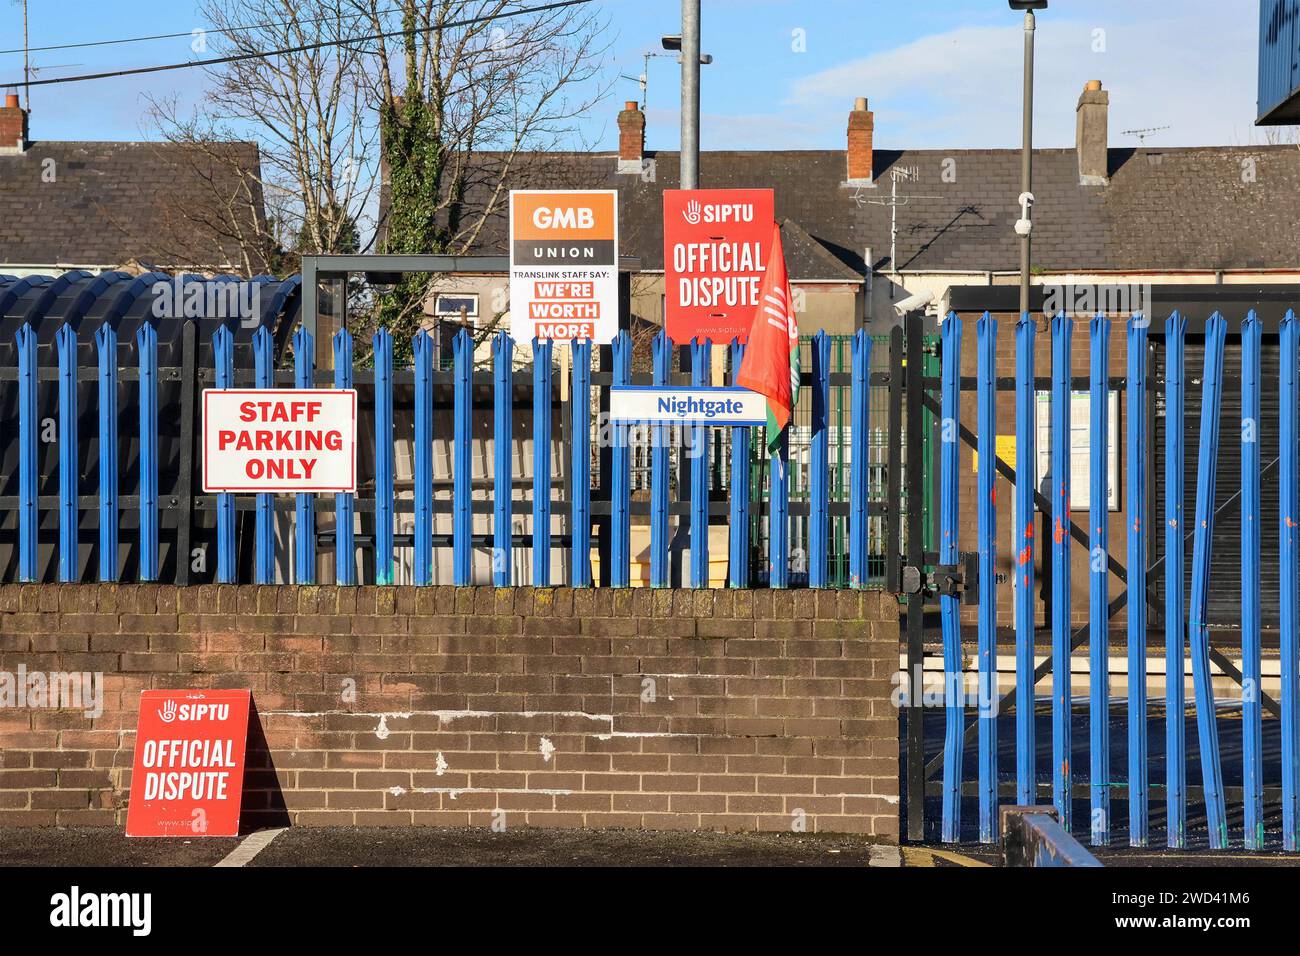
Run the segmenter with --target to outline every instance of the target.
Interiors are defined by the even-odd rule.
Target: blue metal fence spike
[[[1072,743],[1070,534],[1071,514],[1070,498],[1071,438],[1071,345],[1074,323],[1066,314],[1058,314],[1052,322],[1053,354],[1051,416],[1052,564],[1051,626],[1052,632],[1053,799],[1061,825],[1068,831],[1072,823]]]
[[[869,540],[870,462],[870,371],[873,340],[864,328],[854,334],[852,341],[852,372],[850,426],[850,513],[848,525],[851,587],[860,588],[867,586],[869,576],[867,562]]]
[[[352,586],[357,583],[354,535],[354,495],[350,493],[335,493],[335,580],[338,585]],[[334,388],[339,389],[353,389],[353,339],[347,329],[341,329],[333,336],[334,362]]]
[[[392,337],[387,329],[381,328],[373,336],[375,396],[375,459],[376,465],[375,542],[375,568],[376,584],[389,586],[393,581],[394,551],[394,462],[393,383],[392,377],[393,349]]]
[[[118,537],[119,512],[118,507],[118,416],[117,337],[111,325],[106,322],[95,333],[99,370],[98,389],[99,447],[98,468],[100,506],[99,511],[99,581],[112,582],[118,579],[119,542]]]
[[[1186,762],[1184,679],[1186,626],[1184,580],[1184,432],[1185,410],[1185,338],[1186,320],[1175,311],[1166,322],[1165,447],[1165,552],[1164,557],[1166,672],[1166,769],[1167,846],[1180,849],[1186,845]]]
[[[454,416],[453,485],[453,581],[456,586],[469,586],[472,582],[472,372],[474,347],[472,337],[467,329],[461,328],[453,339]]]
[[[29,324],[24,323],[16,333],[18,367],[19,419],[19,579],[24,582],[36,581],[39,519],[38,500],[37,388],[38,378],[36,334]]]
[[[414,380],[413,453],[414,503],[413,577],[415,585],[428,585],[432,583],[432,544],[433,522],[432,426],[433,402],[432,381],[434,342],[425,330],[421,329],[412,337],[412,349]]]
[[[1090,527],[1089,690],[1091,843],[1100,846],[1109,844],[1111,821],[1110,778],[1109,583],[1109,470],[1110,426],[1109,352],[1110,320],[1099,314],[1090,322]]]
[[[1255,311],[1251,310],[1242,325],[1241,438],[1241,475],[1242,497],[1241,517],[1242,651],[1242,709],[1244,844],[1247,849],[1264,849],[1264,836],[1262,788],[1263,771],[1262,754],[1260,584],[1260,451],[1259,446],[1261,390],[1261,328]]]
[[[77,368],[77,335],[70,325],[65,323],[56,334],[59,376],[59,408],[58,431],[59,467],[59,581],[64,582],[78,581],[79,480]]]
[[[275,583],[274,499],[271,493],[258,493],[255,499],[255,582],[262,585]],[[263,324],[253,335],[253,344],[255,371],[255,384],[258,389],[270,389],[274,384],[273,340],[269,331]]]
[[[217,495],[217,516],[216,520],[217,544],[216,579],[218,583],[236,583],[235,507],[234,494],[222,493]],[[233,336],[228,326],[223,324],[212,334],[215,388],[226,389],[233,387]]]
[[[997,321],[986,312],[977,322],[977,422],[978,426],[977,519],[979,565],[978,668],[978,751],[979,834],[981,842],[992,843],[998,838],[997,679],[996,643],[997,622],[996,577],[997,573],[996,460],[996,376]]]
[[[139,557],[139,575],[142,582],[151,582],[157,580],[159,569],[158,453],[157,341],[156,331],[150,323],[144,322],[137,331],[138,382],[139,398],[139,522],[140,534]]]
[[[964,675],[958,598],[951,593],[940,597],[941,623],[944,663],[945,731],[943,772],[941,837],[944,842],[957,842],[960,836],[962,768],[964,744]],[[961,321],[955,313],[949,313],[942,326],[940,454],[940,521],[939,564],[954,565],[958,562],[959,457]]]
[[[1294,313],[1289,309],[1280,326],[1280,481],[1279,566],[1281,583],[1280,620],[1283,846],[1288,853],[1300,849],[1300,599],[1300,440],[1300,325]]]
[[[627,587],[630,583],[630,465],[627,424],[619,424],[609,428],[613,444],[611,459],[611,513],[610,582],[613,587]],[[613,375],[612,382],[614,386],[627,386],[631,381],[632,340],[627,330],[620,330],[612,344]]]
[[[533,400],[533,536],[532,544],[533,583],[537,588],[551,585],[551,470],[552,360],[553,346],[551,341],[534,338],[532,343],[534,359]]]
[[[732,588],[748,588],[750,584],[750,448],[751,430],[749,426],[740,426],[731,429],[731,458],[729,487],[730,503],[729,526],[729,581]],[[732,385],[742,365],[746,345],[733,338],[730,344]]]
[[[1036,630],[1035,621],[1035,502],[1037,468],[1036,439],[1035,340],[1038,326],[1034,317],[1025,313],[1016,324],[1016,475],[1013,551],[1014,577],[1014,621],[1016,636],[1016,732],[1017,802],[1028,807],[1037,803],[1035,711]]]
[[[311,493],[298,493],[295,497],[295,582],[299,584],[315,584],[316,525],[315,514],[315,495]],[[314,337],[304,326],[300,326],[293,335],[295,371],[295,388],[300,389],[314,389],[315,357],[315,346]]]
[[[1227,849],[1228,839],[1216,712],[1209,655],[1209,637],[1206,614],[1210,581],[1210,567],[1215,519],[1215,497],[1220,415],[1223,383],[1222,374],[1226,321],[1216,312],[1207,322],[1205,334],[1205,362],[1203,382],[1192,576],[1188,631],[1191,654],[1203,788],[1210,844],[1213,849]]]
[[[704,426],[692,425],[690,429],[691,439],[689,447],[690,462],[690,503],[691,507],[690,528],[691,567],[690,579],[692,588],[709,588],[709,560],[708,521],[710,478],[710,430]],[[692,385],[696,387],[708,386],[711,368],[711,342],[693,339],[690,346]]]
[[[828,583],[829,533],[829,419],[830,397],[830,340],[823,329],[814,335],[812,343],[812,359],[811,458],[809,496],[808,565],[809,587],[824,588]]]
[[[1146,664],[1147,652],[1147,426],[1147,362],[1149,317],[1136,313],[1127,325],[1126,438],[1127,485],[1126,505],[1127,609],[1128,766],[1129,838],[1130,846],[1141,847],[1148,844],[1148,764]]]
[[[571,480],[573,495],[571,503],[571,587],[589,587],[592,582],[590,551],[591,514],[590,509],[590,401],[591,345],[589,340],[574,341],[571,346],[573,358]]]
[[[494,337],[492,346],[494,378],[494,507],[492,568],[494,586],[509,587],[512,582],[512,524],[513,480],[511,464],[513,391],[512,384],[513,360],[513,340],[503,329]]]
[[[668,559],[668,499],[669,495],[668,466],[669,462],[668,445],[669,426],[655,425],[652,431],[653,437],[651,455],[651,554],[651,586],[656,588],[669,587],[670,573]],[[653,384],[657,387],[668,386],[674,345],[662,329],[655,337],[652,344]]]

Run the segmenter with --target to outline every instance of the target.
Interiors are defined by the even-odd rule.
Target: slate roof
[[[20,155],[0,155],[0,263],[15,265],[125,265],[133,260],[150,267],[218,272],[242,271],[238,245],[225,225],[231,214],[250,226],[253,216],[263,217],[260,190],[253,205],[239,198],[240,180],[225,160],[215,161],[178,144],[137,142],[37,142]],[[249,143],[209,144],[243,168],[260,176],[258,147]]]
[[[1158,270],[1246,270],[1300,268],[1300,151],[1294,146],[1110,149],[1110,185],[1080,186],[1075,149],[1035,150],[1035,269],[1061,272]],[[1020,151],[1010,150],[875,151],[875,187],[846,185],[844,151],[735,151],[702,153],[699,179],[706,187],[774,187],[778,221],[792,220],[828,255],[806,255],[790,263],[792,279],[843,279],[846,268],[861,277],[868,247],[878,270],[889,270],[891,170],[912,169],[916,178],[899,184],[898,269],[924,271],[1017,271],[1020,247],[1012,226],[1019,215]],[[654,180],[617,172],[613,153],[549,153],[511,184],[519,188],[618,188],[622,254],[640,258],[645,270],[662,270],[662,189],[675,188],[680,178],[677,152],[648,152]],[[474,252],[505,254],[505,207],[501,206],[474,247]]]

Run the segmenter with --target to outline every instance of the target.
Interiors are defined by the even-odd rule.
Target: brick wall
[[[897,713],[890,700],[898,658],[897,604],[890,596],[869,592],[210,586],[14,585],[0,587],[0,672],[90,671],[103,673],[104,713],[93,719],[74,709],[0,708],[0,825],[120,825],[124,822],[139,692],[152,687],[248,687],[255,697],[244,805],[246,822],[306,825],[487,825],[504,815],[506,825],[791,830],[863,833],[891,841],[898,837]]]

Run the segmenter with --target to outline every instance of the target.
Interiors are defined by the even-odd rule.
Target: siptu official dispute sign
[[[597,344],[611,343],[619,328],[617,191],[518,191],[510,192],[509,233],[510,257],[510,328],[515,341],[588,339]]]
[[[238,836],[251,694],[248,690],[194,690],[149,690],[141,692],[126,829],[127,836]]]
[[[245,492],[287,493],[356,492],[356,436],[357,392],[352,389],[206,389],[203,393],[203,441],[202,480],[204,493]]]
[[[664,199],[665,324],[668,336],[676,343],[684,344],[695,338],[728,344],[733,337],[746,342],[757,309],[759,288],[769,258],[774,218],[774,191],[769,189],[721,189],[717,190],[665,190]]]

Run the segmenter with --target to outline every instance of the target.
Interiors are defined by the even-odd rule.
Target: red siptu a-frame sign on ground
[[[141,693],[126,830],[127,836],[238,836],[251,693],[247,690],[206,690],[149,690]]]

